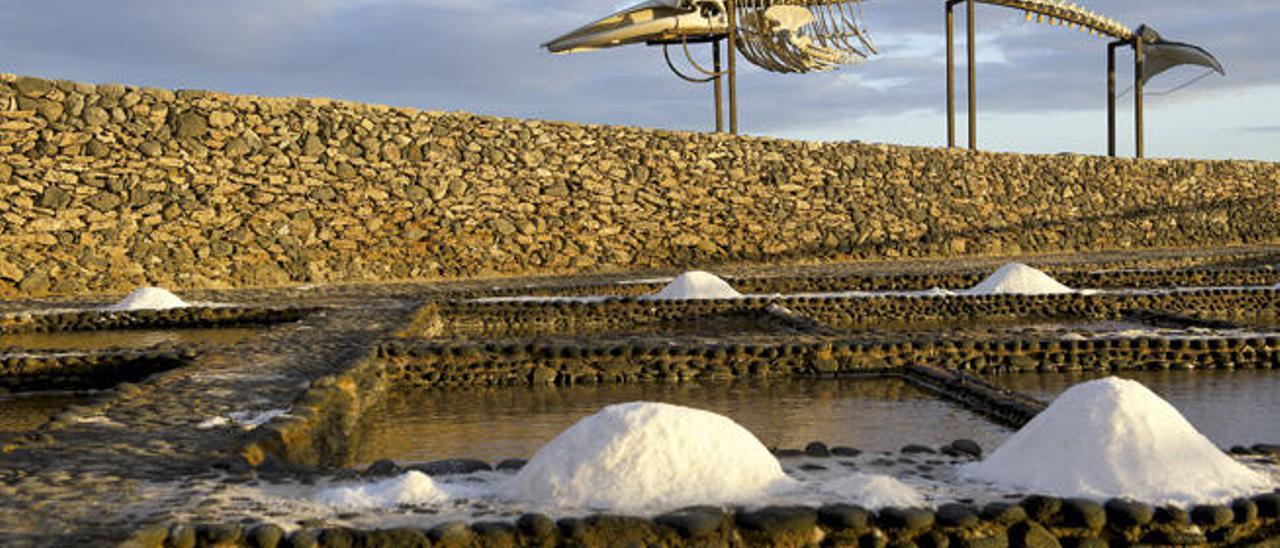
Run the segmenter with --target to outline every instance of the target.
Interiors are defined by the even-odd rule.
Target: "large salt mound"
[[[695,504],[719,504],[759,500],[776,489],[794,488],[795,482],[785,474],[779,462],[756,437],[732,420],[714,413],[670,404],[637,402],[609,406],[573,425],[543,447],[504,487],[508,498],[563,507],[603,509],[632,513],[654,512]]]
[[[179,308],[189,306],[186,302],[172,293],[162,288],[154,287],[144,287],[135,290],[118,302],[108,307],[108,309],[118,311],[141,310],[153,310]]]
[[[356,508],[389,507],[400,505],[418,505],[440,503],[446,501],[450,498],[448,494],[441,490],[429,476],[419,471],[411,471],[402,475],[366,485],[331,488],[320,492],[316,498],[320,501],[333,506]]]
[[[1032,295],[1073,293],[1072,289],[1059,282],[1040,270],[1020,263],[1007,263],[977,285],[960,293],[971,295],[1016,294]]]
[[[742,294],[737,291],[724,280],[713,274],[702,271],[689,271],[680,275],[651,297],[657,299],[721,299],[742,297]]]
[[[868,508],[877,509],[888,507],[906,508],[926,506],[926,502],[923,496],[915,489],[890,476],[860,473],[855,472],[847,476],[828,482],[821,487],[823,491]]]
[[[1201,434],[1171,405],[1138,382],[1111,377],[1076,385],[1059,396],[1054,402],[983,461],[962,467],[960,476],[1043,494],[1100,499],[1127,498],[1161,504],[1182,504],[1216,502],[1271,489],[1271,480],[1225,455]]]

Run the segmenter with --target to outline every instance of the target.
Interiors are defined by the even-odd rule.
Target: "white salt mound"
[[[724,280],[713,274],[702,271],[689,271],[680,275],[651,297],[657,299],[718,299],[739,298],[743,295],[737,291]]]
[[[729,418],[706,411],[662,403],[636,402],[609,406],[575,424],[543,447],[504,487],[507,498],[562,507],[605,509],[630,513],[655,512],[695,504],[720,504],[758,500],[776,489],[792,488],[797,483],[785,474],[779,462],[755,436]]]
[[[186,302],[172,293],[162,288],[154,287],[144,287],[135,290],[118,302],[107,308],[111,310],[123,311],[134,310],[154,310],[180,308],[188,306]]]
[[[399,505],[420,505],[442,503],[450,498],[448,494],[439,488],[429,476],[419,471],[410,471],[402,475],[365,485],[338,487],[323,490],[315,497],[320,501],[331,506],[355,508],[388,507]]]
[[[972,288],[962,291],[963,294],[974,295],[1015,294],[1032,295],[1073,293],[1072,289],[1062,284],[1045,273],[1032,267],[1019,263],[1009,263],[1001,267],[988,277]]]
[[[827,483],[821,487],[823,491],[849,501],[871,509],[877,509],[889,507],[908,508],[926,506],[926,501],[918,491],[890,476],[860,473],[854,473]]]
[[[1170,404],[1138,382],[1111,377],[1076,385],[1065,392],[986,459],[960,468],[962,477],[1050,495],[1099,499],[1120,497],[1158,504],[1212,503],[1272,489],[1271,480],[1227,456],[1197,430]]]

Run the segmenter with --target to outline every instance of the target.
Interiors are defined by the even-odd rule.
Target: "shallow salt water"
[[[364,428],[361,459],[366,462],[384,457],[409,462],[459,457],[476,458],[492,462],[511,457],[528,458],[564,428],[610,404],[634,401],[657,401],[699,408],[727,416],[754,433],[767,447],[800,448],[814,440],[833,445],[846,445],[865,450],[896,450],[906,444],[917,443],[939,446],[960,438],[971,438],[985,447],[994,447],[1011,432],[972,413],[928,394],[896,378],[865,379],[785,380],[690,383],[650,383],[563,387],[470,389],[406,392],[391,394],[385,404],[371,413]]]
[[[1219,446],[1250,445],[1261,443],[1280,443],[1280,420],[1275,419],[1280,406],[1280,373],[1269,370],[1206,371],[1130,371],[1115,373],[1120,377],[1139,381],[1172,404],[1202,433]],[[1017,390],[1048,402],[1072,385],[1109,375],[1093,372],[1042,373],[1013,373],[987,376],[987,380],[1001,387]]]
[[[0,396],[0,440],[8,439],[14,436],[31,430],[47,422],[51,416],[72,405],[84,405],[93,399],[92,395],[55,392],[41,394]]]
[[[24,351],[93,351],[111,348],[142,348],[162,344],[197,344],[232,345],[263,331],[261,327],[234,327],[230,328],[206,328],[151,330],[119,330],[0,334],[0,353],[7,348],[18,348]]]

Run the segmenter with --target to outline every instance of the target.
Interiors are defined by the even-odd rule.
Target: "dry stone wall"
[[[1280,242],[1280,163],[1112,159],[1074,155],[1030,156],[849,143],[822,143],[508,119],[357,104],[324,99],[271,99],[215,93],[97,85],[0,75],[0,297],[121,291],[146,283],[182,288],[599,271],[652,267],[708,266],[745,261],[801,261],[1265,243]]]

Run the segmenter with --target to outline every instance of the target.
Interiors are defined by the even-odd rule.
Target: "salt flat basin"
[[[161,344],[177,345],[182,344],[232,345],[264,330],[260,327],[230,327],[222,328],[160,329],[52,332],[0,334],[0,355],[8,348],[37,351],[57,351],[66,352],[103,350],[109,348],[143,348]]]
[[[1275,414],[1280,407],[1280,372],[1252,369],[1248,370],[1158,371],[1127,371],[1116,373],[1119,377],[1137,380],[1174,405],[1198,430],[1220,446],[1247,445],[1262,443],[1280,443],[1280,423]],[[991,375],[985,378],[1002,387],[1016,390],[1048,402],[1072,385],[1107,375],[1095,372],[1064,372],[1060,373],[1015,373]]]
[[[0,396],[0,440],[8,439],[16,435],[32,430],[48,421],[51,416],[72,405],[82,405],[92,400],[93,395],[78,394],[62,392]]]
[[[800,448],[813,440],[867,450],[896,450],[911,442],[940,446],[959,438],[971,438],[986,447],[995,447],[1010,431],[950,403],[939,400],[897,378],[786,380],[752,380],[732,382],[647,383],[532,388],[524,387],[393,392],[383,404],[366,416],[359,459],[366,462],[386,457],[407,462],[459,457],[476,458],[492,462],[511,457],[528,458],[566,427],[610,404],[633,401],[657,401],[695,407],[726,415],[755,434],[767,447]]]

